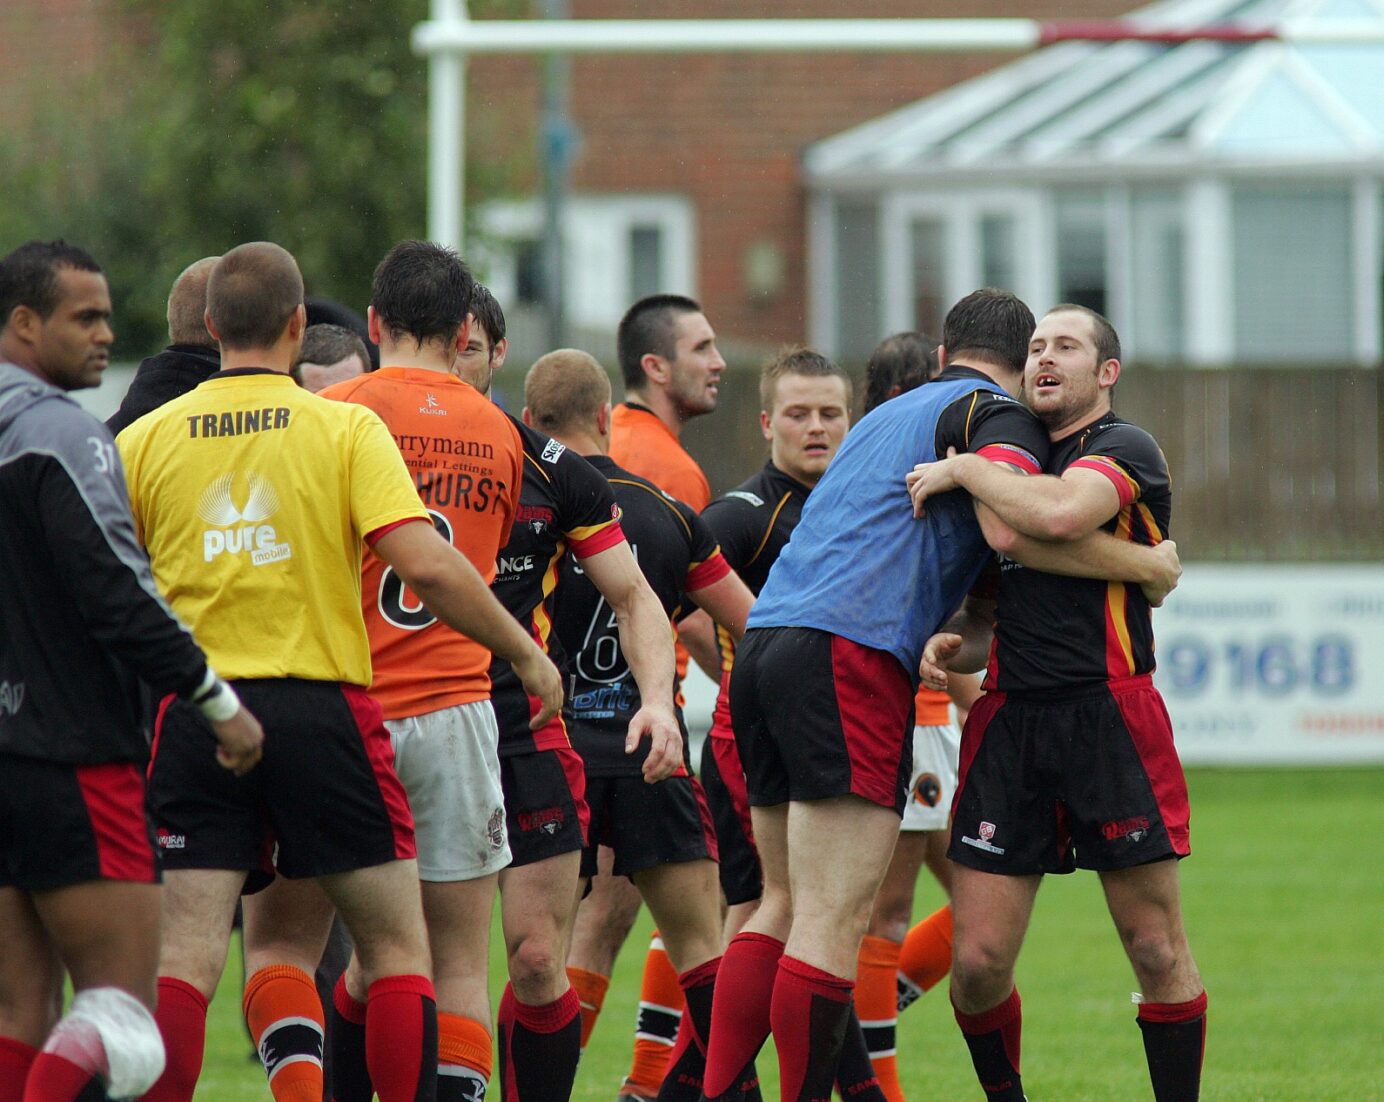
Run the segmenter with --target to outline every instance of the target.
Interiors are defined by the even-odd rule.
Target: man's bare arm
[[[721,675],[721,654],[716,638],[716,625],[708,614],[699,608],[680,621],[677,626],[679,640],[702,671],[713,681],[719,682]]]
[[[715,582],[691,592],[689,596],[715,623],[725,628],[737,643],[743,636],[746,623],[754,598],[739,576],[732,572]]]
[[[941,691],[948,688],[948,673],[974,673],[985,667],[990,649],[995,618],[995,604],[993,600],[967,596],[961,607],[925,645],[920,666],[921,681],[929,688]]]

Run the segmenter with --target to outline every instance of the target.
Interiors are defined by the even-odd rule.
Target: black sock
[[[1140,1004],[1137,1022],[1141,1031],[1156,1102],[1198,1102],[1206,1023],[1206,995],[1203,991],[1197,998],[1181,1004]]]
[[[371,1102],[374,1096],[374,1087],[367,1067],[365,1029],[366,1006],[352,998],[346,990],[344,976],[339,978],[332,994],[327,1032],[332,1052],[332,1098],[337,1102]]]
[[[837,1090],[843,1102],[885,1102],[886,1098],[873,1068],[868,1047],[853,999],[852,1001],[845,1036],[837,1066],[835,1079]]]
[[[1019,1071],[1020,1053],[1021,1003],[1016,988],[1002,1003],[980,1014],[966,1014],[954,1008],[956,1018],[966,1040],[978,1079],[988,1098],[1000,1102],[1025,1102]]]
[[[580,1055],[580,1002],[575,990],[571,988],[555,1002],[542,1007],[531,1007],[517,1001],[511,985],[507,985],[500,1004],[498,1019],[499,1063],[503,1102],[569,1102]]]

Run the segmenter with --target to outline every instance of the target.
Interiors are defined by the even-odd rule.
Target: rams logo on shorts
[[[942,797],[942,786],[940,780],[936,775],[929,773],[923,773],[913,787],[912,795],[914,800],[929,808],[935,808],[939,803]]]

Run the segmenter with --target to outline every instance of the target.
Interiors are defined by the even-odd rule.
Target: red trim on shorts
[[[711,750],[723,783],[747,841],[754,847],[754,838],[745,773],[736,742],[732,739],[719,739],[711,744]]]
[[[850,792],[892,810],[901,806],[900,771],[905,731],[912,729],[914,691],[902,664],[892,654],[864,646],[841,636],[831,635],[831,655],[834,692],[851,773]],[[904,770],[904,786],[911,771]]]
[[[569,548],[578,558],[587,558],[606,550],[627,539],[618,521],[613,521],[590,536],[583,539],[569,539]]]
[[[366,755],[377,783],[393,831],[395,858],[401,860],[417,859],[417,852],[413,819],[404,788],[394,768],[394,756],[390,736],[384,725],[381,707],[362,687],[343,684],[339,687],[356,723]]]
[[[731,573],[731,568],[718,549],[712,556],[692,567],[687,573],[685,589],[690,594],[722,580]]]
[[[160,701],[156,714],[151,747],[150,761],[146,769],[146,779],[152,777],[153,762],[158,755],[165,717],[168,710],[176,698],[176,694],[169,694]]]
[[[982,745],[988,726],[1004,703],[1007,694],[996,691],[987,691],[978,698],[969,711],[962,733],[959,752],[957,781],[950,814],[954,816],[965,788],[969,771]]]
[[[424,521],[431,523],[430,518],[420,517],[409,517],[382,526],[366,534],[365,541],[369,547],[373,548],[379,539],[398,528],[407,524]]]
[[[579,753],[569,745],[553,748],[562,767],[575,808],[581,832],[583,847],[589,844],[589,834],[591,818],[590,807],[585,798],[586,782],[584,763]]]
[[[712,723],[708,733],[709,738],[720,740],[734,740],[734,735],[729,703],[729,690],[730,670],[724,670],[721,676],[717,695],[713,710]]]
[[[703,838],[710,859],[719,863],[719,847],[712,816],[703,786],[697,778],[691,776],[690,781],[693,793],[697,803]]]
[[[1153,685],[1151,674],[1111,680],[1109,688],[1149,780],[1162,821],[1174,853],[1183,858],[1190,853],[1189,829],[1190,811],[1185,778],[1175,747],[1171,722],[1162,698]]]
[[[100,876],[105,879],[141,883],[157,883],[157,864],[145,815],[145,789],[140,770],[132,763],[108,763],[96,765],[78,765],[73,768],[82,795],[98,853]]]
[[[531,732],[533,739],[533,750],[554,750],[569,749],[572,744],[560,711],[552,717],[540,728]],[[530,694],[528,698],[530,720],[537,716],[541,708],[541,701],[537,697]]]

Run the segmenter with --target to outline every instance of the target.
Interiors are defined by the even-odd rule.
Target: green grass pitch
[[[1317,1102],[1384,1098],[1380,1068],[1381,1009],[1384,1005],[1384,770],[1190,770],[1193,855],[1181,868],[1188,931],[1210,995],[1208,1046],[1202,1098],[1207,1102]],[[1032,1102],[1129,1102],[1151,1098],[1130,995],[1134,982],[1108,918],[1094,875],[1047,878],[1018,971],[1025,1012],[1023,1070]],[[943,991],[938,988],[903,1014],[898,1036],[902,1080],[910,1102],[970,1102],[981,1097]],[[640,966],[649,926],[643,919],[620,961],[604,1011],[578,1072],[575,1102],[611,1102],[628,1064]],[[197,1102],[245,1102],[270,1098],[239,1021],[239,964],[234,952],[222,990],[211,1008],[206,1062]],[[923,875],[915,914],[922,915],[940,903],[938,888]],[[778,1097],[771,1047],[760,1063],[769,1102]],[[491,953],[495,997],[503,984],[502,954]]]

